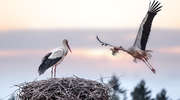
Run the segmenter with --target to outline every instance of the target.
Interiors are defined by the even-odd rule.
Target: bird
[[[151,54],[152,50],[146,50],[146,46],[150,33],[153,20],[156,14],[160,11],[161,11],[162,6],[160,2],[155,0],[154,1],[149,3],[149,8],[146,14],[146,15],[140,25],[140,27],[134,43],[130,48],[126,49],[121,46],[115,46],[111,44],[103,42],[104,41],[100,40],[98,36],[96,36],[96,39],[100,42],[102,46],[108,46],[112,47],[109,49],[112,51],[112,55],[116,55],[119,51],[123,51],[127,53],[133,57],[135,59],[132,61],[137,62],[137,60],[142,60],[155,75],[156,71],[149,62],[149,58],[150,59],[152,55]]]
[[[51,67],[52,67],[51,72],[51,78],[53,78],[53,75],[55,79],[56,75],[56,68],[58,64],[60,64],[68,53],[68,51],[72,52],[67,39],[65,39],[62,41],[63,47],[59,47],[54,49],[50,51],[44,56],[40,65],[38,69],[39,76],[40,75],[42,75],[45,71]],[[54,71],[53,69],[54,67]]]

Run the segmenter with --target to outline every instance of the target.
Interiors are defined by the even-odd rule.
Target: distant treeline
[[[109,80],[107,84],[109,84],[112,88],[111,95],[112,93],[112,100],[173,100],[168,96],[167,95],[167,91],[164,89],[162,89],[158,94],[157,92],[156,97],[151,97],[151,93],[152,91],[146,86],[146,82],[143,80],[142,80],[134,87],[133,91],[130,92],[131,98],[131,99],[127,97],[127,90],[125,88],[121,87],[121,84],[119,78],[115,75],[113,75],[110,80]],[[103,83],[103,78],[101,80]]]

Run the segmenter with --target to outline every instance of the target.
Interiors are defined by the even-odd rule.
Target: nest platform
[[[110,90],[107,86],[101,83],[94,81],[81,78],[78,78],[70,77],[68,78],[52,78],[45,80],[36,81],[24,83],[23,83],[17,86],[19,87],[18,98],[21,100],[110,100],[109,92]]]

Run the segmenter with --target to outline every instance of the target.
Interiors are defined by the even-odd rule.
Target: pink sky
[[[144,16],[147,11],[149,2],[148,0],[138,0],[134,1],[130,0],[75,0],[77,1],[71,0],[16,0],[0,0],[0,11],[1,15],[0,22],[0,30],[23,29],[55,29],[59,28],[72,29],[76,28],[80,29],[85,28],[110,28],[108,29],[115,28],[127,28],[132,27],[130,28],[138,27]],[[174,28],[176,29],[180,28],[180,21],[179,21],[180,14],[175,11],[180,10],[180,5],[179,7],[180,1],[178,0],[159,0],[162,2],[163,8],[156,18],[156,20],[153,24],[153,26],[161,28],[166,28],[170,29]]]
[[[179,88],[180,81],[177,76],[180,76],[179,70],[180,50],[180,13],[176,12],[180,10],[180,0],[160,0],[163,6],[162,11],[158,13],[153,22],[151,34],[148,43],[147,48],[153,50],[153,56],[150,61],[157,71],[156,76],[147,68],[145,64],[141,62],[135,63],[132,61],[132,57],[126,54],[121,52],[116,56],[112,56],[110,51],[106,48],[99,45],[94,37],[98,35],[104,39],[104,40],[116,45],[121,45],[127,48],[132,45],[136,36],[139,26],[147,11],[149,2],[148,0],[68,0],[0,0],[0,46],[0,64],[1,68],[0,73],[1,78],[0,83],[2,83],[0,87],[4,92],[0,94],[0,99],[15,90],[10,86],[26,81],[31,81],[35,79],[45,79],[51,75],[49,70],[43,75],[39,77],[37,73],[37,69],[43,56],[45,55],[47,51],[58,46],[61,46],[61,41],[65,38],[69,40],[73,53],[68,55],[63,62],[58,68],[58,77],[64,77],[76,75],[80,77],[86,78],[94,80],[98,80],[100,76],[109,77],[115,72],[118,76],[123,76],[121,79],[125,87],[130,90],[142,79],[146,79],[148,86],[152,89],[154,94],[164,88],[166,88],[170,97],[179,99],[180,95],[174,93],[180,93],[180,86]]]

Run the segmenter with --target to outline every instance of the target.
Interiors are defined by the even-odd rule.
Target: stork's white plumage
[[[96,37],[99,42],[104,46],[109,46],[113,48],[109,49],[112,51],[112,55],[114,55],[120,51],[118,50],[121,50],[128,53],[129,54],[133,57],[135,62],[136,62],[136,59],[142,60],[148,67],[149,69],[150,67],[150,70],[154,73],[156,72],[154,68],[151,65],[148,60],[151,58],[151,53],[150,55],[151,50],[146,50],[146,46],[149,36],[151,28],[152,22],[154,17],[157,13],[158,12],[161,10],[162,6],[160,6],[160,2],[159,2],[155,0],[152,3],[150,2],[148,11],[145,17],[142,22],[138,31],[138,33],[136,37],[136,39],[133,46],[128,49],[127,50],[120,46],[120,47],[109,44],[101,41],[98,36]]]
[[[56,66],[62,62],[64,58],[68,53],[68,51],[69,49],[71,53],[71,50],[69,46],[68,42],[65,38],[63,41],[63,47],[59,47],[52,50],[43,57],[42,62],[40,65],[38,70],[39,74],[40,75],[44,73],[48,68],[52,67],[51,73],[51,77],[54,77],[52,76],[56,77]],[[54,67],[54,71],[53,69]],[[54,76],[53,74],[54,72]]]

